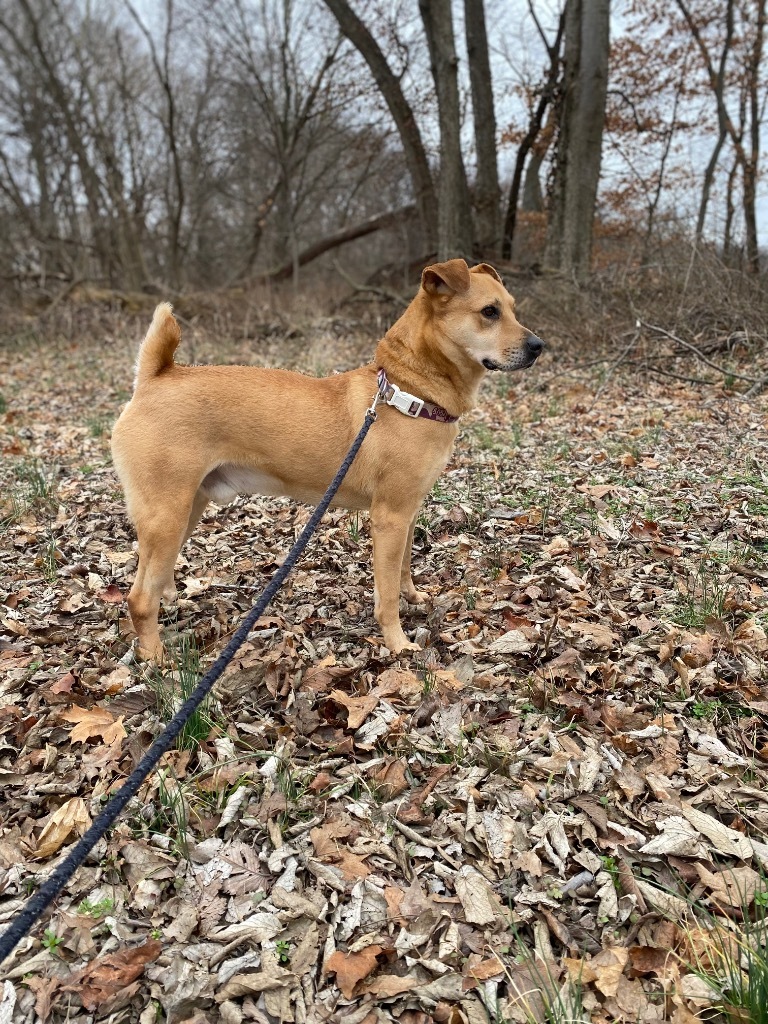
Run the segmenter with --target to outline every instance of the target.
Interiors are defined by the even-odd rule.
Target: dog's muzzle
[[[489,359],[483,359],[482,363],[485,368],[492,371],[498,370],[513,371],[526,368],[532,365],[541,353],[544,346],[543,341],[533,334],[528,334],[522,347],[515,352],[511,359],[503,363],[499,363]]]

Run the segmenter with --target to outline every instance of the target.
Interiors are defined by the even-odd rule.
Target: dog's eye
[[[488,305],[482,309],[482,315],[489,319],[497,319],[500,315],[498,307],[494,305]]]

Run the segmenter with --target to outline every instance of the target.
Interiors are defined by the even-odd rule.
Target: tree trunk
[[[431,66],[437,94],[440,134],[440,174],[438,198],[438,259],[442,261],[457,257],[471,258],[473,250],[471,213],[469,193],[461,150],[459,98],[457,66],[451,8],[451,0],[418,0],[430,52]]]
[[[567,0],[565,15],[565,44],[563,89],[560,112],[554,188],[545,260],[548,265],[560,270],[580,284],[587,280],[590,268],[593,223],[599,176],[607,91],[610,0]]]
[[[426,153],[414,114],[403,93],[397,76],[392,72],[381,49],[365,25],[352,9],[347,0],[325,0],[326,5],[334,15],[342,32],[363,56],[386,103],[398,129],[413,187],[415,200],[424,237],[425,249],[431,252],[434,248],[438,216],[438,202]]]
[[[756,7],[756,26],[751,57],[748,69],[747,89],[750,109],[750,147],[743,167],[743,202],[746,236],[747,269],[756,275],[760,270],[756,212],[756,191],[758,176],[758,164],[760,152],[760,122],[761,118],[760,73],[764,36],[766,12],[766,0],[758,0]]]
[[[701,242],[703,238],[707,210],[716,168],[722,148],[727,136],[727,129],[718,103],[718,119],[719,125],[718,138],[705,171],[696,229],[696,236],[697,242]],[[725,19],[725,37],[722,47],[719,65],[716,77],[711,84],[717,95],[721,95],[724,87],[727,62],[731,47],[734,27],[734,0],[727,0]]]
[[[733,253],[733,225],[735,214],[734,192],[739,162],[735,158],[728,176],[726,191],[726,211],[723,232],[723,259],[727,267],[731,265]]]
[[[544,208],[544,203],[540,177],[540,171],[546,152],[545,148],[534,147],[526,167],[523,186],[521,207],[523,211],[533,213],[541,213]]]
[[[498,252],[500,237],[500,192],[497,162],[496,137],[496,124],[484,7],[484,0],[464,0],[466,39],[472,100],[477,164],[474,199],[477,245],[480,255],[495,256]]]

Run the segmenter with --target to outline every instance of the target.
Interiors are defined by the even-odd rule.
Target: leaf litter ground
[[[692,971],[693,910],[732,923],[767,899],[768,756],[766,672],[768,613],[768,482],[765,471],[766,403],[727,391],[579,367],[574,358],[548,356],[526,375],[488,379],[479,409],[464,424],[453,460],[423,508],[416,533],[415,576],[432,598],[427,611],[408,610],[404,626],[425,650],[412,660],[393,660],[381,645],[372,615],[370,544],[365,515],[329,513],[306,555],[222,681],[184,748],[173,752],[3,970],[2,1020],[216,1021],[475,1022],[545,1019],[541,991],[581,992],[577,1013],[551,1020],[696,1022],[717,999]],[[284,499],[240,499],[227,508],[211,507],[177,563],[178,603],[166,611],[166,630],[179,664],[164,674],[133,661],[125,598],[136,568],[134,539],[108,455],[108,432],[129,390],[140,323],[106,316],[99,331],[34,333],[0,351],[3,541],[0,568],[0,816],[0,921],[7,923],[134,766],[183,692],[249,608],[311,512]],[[264,329],[257,343],[216,345],[200,330],[187,331],[183,353],[199,361],[268,362],[324,373],[366,361],[374,340],[352,322],[323,320],[297,338]]]

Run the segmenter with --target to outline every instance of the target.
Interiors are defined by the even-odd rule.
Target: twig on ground
[[[751,388],[746,391],[743,396],[745,398],[750,398],[755,396],[761,392],[768,384],[768,377],[765,377],[760,380],[756,381]]]
[[[746,381],[753,384],[763,384],[765,380],[748,376],[727,368],[722,367],[705,356],[698,347],[682,339],[663,328],[638,319],[638,325],[658,334],[662,335],[694,353],[697,358],[724,376]]]
[[[654,366],[648,365],[646,368],[648,372],[665,377],[691,383],[700,384],[711,386],[715,386],[720,382],[685,375],[666,370],[662,370]]]

